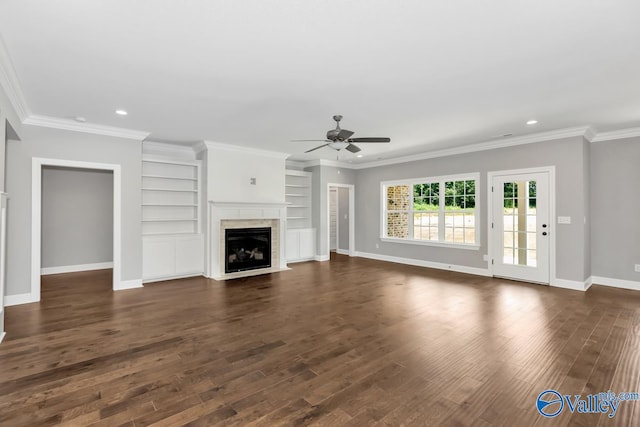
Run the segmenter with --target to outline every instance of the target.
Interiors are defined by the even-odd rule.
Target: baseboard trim
[[[610,278],[598,276],[593,276],[591,277],[593,284],[632,290],[640,290],[640,282],[627,280]]]
[[[201,276],[206,277],[203,272],[195,272],[193,273],[183,274],[172,276],[155,277],[149,278],[143,278],[142,281],[143,285],[147,283],[152,283],[156,282],[173,280],[185,278],[196,277]]]
[[[551,281],[550,286],[560,288],[573,290],[580,291],[586,291],[591,285],[591,277],[582,282],[573,280],[561,279],[556,278]]]
[[[341,249],[337,249],[334,251],[338,254],[345,255],[349,255],[349,250]]]
[[[65,273],[86,271],[106,269],[113,268],[113,262],[104,262],[102,263],[96,263],[64,266],[54,267],[41,268],[41,275],[45,275],[60,274]]]
[[[405,258],[386,255],[362,252],[356,252],[354,256],[365,258],[396,263],[415,266],[444,270],[476,275],[490,277],[491,275],[488,269],[479,268],[434,262],[429,261]]]
[[[312,258],[316,261],[325,262],[323,261],[328,261],[330,260],[330,256],[328,255],[317,255]]]
[[[140,288],[143,288],[142,279],[133,279],[135,280],[121,281],[116,285],[115,285],[113,290],[115,291]]]
[[[0,342],[1,344],[3,340],[6,335],[6,332],[2,332],[0,335]]]
[[[34,298],[31,293],[23,293],[25,294],[6,295],[4,301],[5,306],[12,306],[38,302],[38,300]]]
[[[303,262],[314,261],[315,259],[315,257],[310,257],[312,258],[303,258],[299,259],[287,260],[287,264],[290,264]]]

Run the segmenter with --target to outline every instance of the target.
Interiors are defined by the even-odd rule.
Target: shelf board
[[[307,208],[310,206],[306,205],[287,205],[288,208]]]
[[[197,181],[197,178],[185,178],[172,176],[164,175],[157,175],[143,174],[142,177],[145,178],[158,178],[165,179],[178,180]]]
[[[303,194],[285,194],[285,196],[290,197],[307,197],[307,195]]]
[[[308,185],[294,184],[285,184],[285,187],[296,188],[309,188],[309,186]]]
[[[308,219],[308,217],[304,216],[298,216],[294,217],[287,217],[287,220],[291,220],[304,219]]]
[[[142,204],[142,206],[147,206],[152,207],[150,206],[157,207],[196,207],[199,205],[195,204]]]
[[[198,220],[195,218],[191,218],[187,219],[183,218],[149,218],[145,219],[142,219],[142,222],[193,222]]]
[[[173,192],[182,192],[193,193],[197,193],[197,190],[183,190],[173,189],[155,188],[142,188],[143,191],[154,191]]]

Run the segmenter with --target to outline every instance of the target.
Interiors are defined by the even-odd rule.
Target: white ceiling
[[[336,158],[336,152],[326,148],[307,155],[299,154],[318,144],[289,140],[322,138],[333,125],[333,114],[345,115],[341,127],[355,131],[355,136],[389,136],[392,144],[362,144],[362,160],[343,150],[340,159],[360,161],[487,141],[506,133],[517,135],[587,125],[603,130],[640,126],[640,3],[636,0],[495,0],[490,2],[473,0],[430,1],[424,0],[225,0],[141,0],[63,1],[3,0],[0,4],[0,29],[31,111],[35,114],[62,118],[85,117],[88,122],[151,132],[150,140],[185,142],[208,140],[292,153],[295,159]],[[130,113],[123,118],[113,113],[120,107]],[[525,126],[526,120],[539,119],[539,125]]]

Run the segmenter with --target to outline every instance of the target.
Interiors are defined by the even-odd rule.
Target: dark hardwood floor
[[[43,277],[42,303],[6,308],[6,341],[0,345],[0,426],[74,425],[133,426],[151,425],[354,425],[470,425],[481,426],[576,425],[635,426],[640,424],[640,403],[622,402],[614,418],[596,414],[571,414],[566,408],[558,418],[544,419],[534,408],[538,393],[550,388],[568,394],[590,394],[609,390],[635,392],[640,390],[640,292],[595,286],[586,293],[336,255],[331,262],[293,264],[291,271],[225,282],[195,278],[149,284],[143,288],[112,293],[109,270]]]

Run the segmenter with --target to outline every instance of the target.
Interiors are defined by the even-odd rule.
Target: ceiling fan
[[[336,128],[328,131],[325,140],[293,140],[293,142],[308,141],[321,141],[326,143],[304,152],[307,153],[317,150],[324,147],[328,147],[338,151],[345,149],[352,153],[356,153],[362,150],[354,144],[355,142],[360,143],[389,143],[391,138],[383,137],[370,137],[350,138],[355,132],[345,129],[341,129],[339,124],[343,117],[342,115],[334,115],[332,119],[336,121]]]

